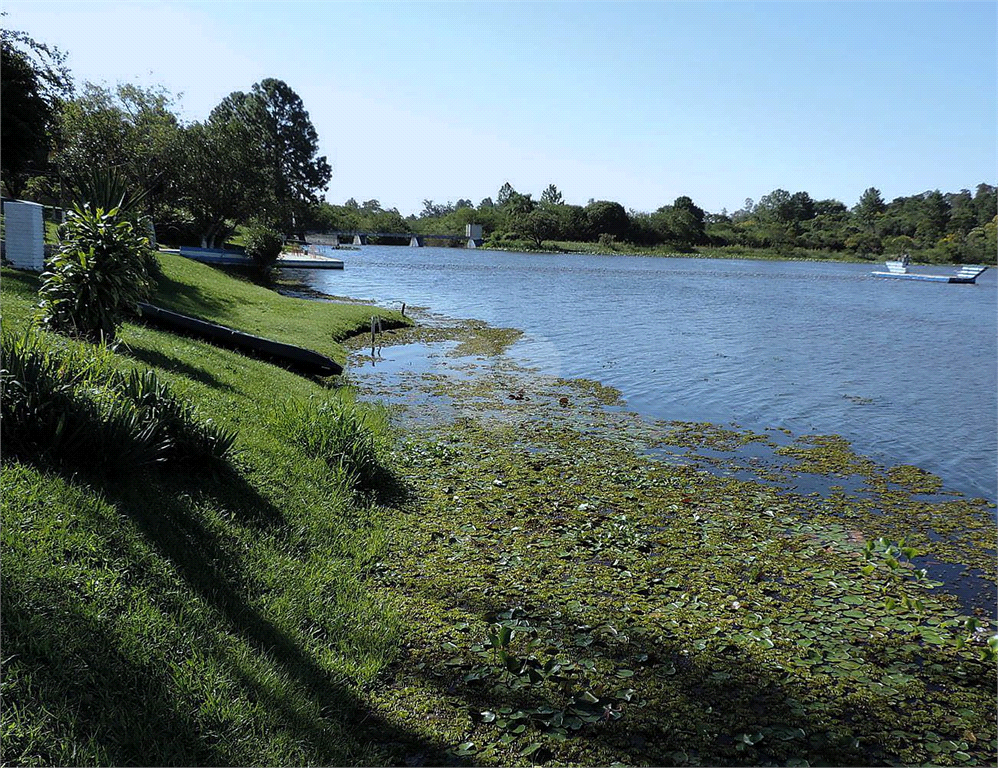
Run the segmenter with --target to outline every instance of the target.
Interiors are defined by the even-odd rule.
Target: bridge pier
[[[353,240],[353,245],[368,245],[368,235],[364,234],[355,234]]]
[[[418,235],[412,235],[409,243],[410,247],[423,247],[423,238]]]
[[[484,240],[480,239],[471,238],[467,240],[466,248],[472,249],[480,247],[483,244]]]

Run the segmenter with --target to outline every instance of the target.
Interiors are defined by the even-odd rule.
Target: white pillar
[[[40,272],[44,269],[44,234],[43,205],[25,201],[8,201],[3,204],[5,231],[5,240],[6,258],[15,268]]]

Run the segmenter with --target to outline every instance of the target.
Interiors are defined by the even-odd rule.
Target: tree
[[[29,178],[46,172],[59,106],[62,99],[71,95],[72,87],[63,52],[31,39],[27,34],[0,28],[0,153],[0,176],[8,194],[16,198],[22,194]]]
[[[550,204],[542,204],[532,210],[517,221],[516,227],[519,234],[533,241],[538,248],[542,247],[543,240],[552,238],[556,235],[558,228],[558,217]]]
[[[978,185],[975,192],[974,203],[978,218],[978,225],[984,226],[991,221],[994,216],[998,213],[998,188],[992,185],[982,183]]]
[[[547,188],[541,193],[540,202],[555,205],[560,205],[564,202],[562,193],[557,188],[554,184],[549,184]]]
[[[214,247],[230,233],[237,222],[245,220],[255,212],[257,198],[267,194],[268,182],[260,146],[255,142],[252,130],[243,121],[216,116],[203,123],[194,123],[183,130],[174,159],[177,172],[177,206],[199,237],[202,247]]]
[[[871,187],[864,191],[853,210],[856,217],[862,224],[871,229],[877,220],[885,211],[887,207],[878,189]]]
[[[594,240],[602,234],[610,235],[617,238],[621,238],[628,232],[630,225],[630,220],[626,211],[619,203],[608,201],[595,201],[586,206],[585,211],[587,226],[590,238]]]
[[[72,185],[74,179],[96,177],[112,165],[125,176],[131,188],[147,192],[146,209],[158,215],[164,207],[173,203],[172,181],[179,178],[176,166],[180,126],[172,110],[173,96],[163,89],[145,89],[132,85],[119,85],[114,91],[87,83],[79,96],[63,103],[59,116],[59,147],[53,158],[60,176]]]
[[[516,192],[509,182],[505,182],[498,192],[496,204],[500,207],[505,207],[511,198]]]
[[[305,220],[308,207],[318,202],[317,192],[325,190],[331,177],[331,169],[324,156],[318,156],[318,135],[299,96],[283,81],[269,77],[253,86],[250,93],[232,92],[211,113],[210,119],[238,119],[250,128],[261,149],[269,179],[271,192],[270,199],[261,201],[263,208],[286,230],[292,228],[297,220]]]

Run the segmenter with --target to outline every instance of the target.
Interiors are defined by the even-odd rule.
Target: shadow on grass
[[[163,274],[157,280],[157,287],[153,303],[173,311],[201,316],[207,309],[219,316],[225,316],[237,302],[233,299],[223,299],[212,293],[206,293],[197,286],[177,281]]]
[[[147,641],[157,654],[170,654],[161,641],[143,638],[160,622],[143,625],[138,617],[119,623],[114,620],[122,606],[89,604],[92,617],[79,612],[84,606],[73,594],[47,595],[23,569],[3,583],[3,627],[5,679],[15,683],[5,691],[4,708],[15,706],[35,715],[11,717],[22,722],[56,721],[50,729],[68,744],[65,754],[39,755],[29,732],[5,744],[5,753],[48,764],[72,764],[102,755],[113,765],[224,765],[252,761],[257,752],[240,753],[246,728],[262,731],[294,750],[286,759],[328,765],[454,764],[444,744],[435,743],[390,723],[365,705],[341,674],[325,669],[303,640],[284,631],[247,599],[268,589],[242,568],[242,541],[222,526],[210,525],[201,514],[205,496],[212,496],[242,520],[278,522],[281,514],[247,484],[240,485],[231,477],[194,479],[151,475],[120,483],[91,484],[135,529],[186,586],[188,597],[166,582],[153,586],[149,611],[171,613],[174,626],[183,627],[187,611],[214,625],[193,640],[167,629],[178,648],[190,641],[171,664],[181,665],[172,672],[161,663],[143,661]],[[222,698],[247,700],[245,722],[233,720],[226,705],[208,705],[190,674],[209,674],[212,667],[235,684]],[[103,537],[110,550],[106,556],[129,564],[128,583],[162,580],[141,554],[120,543],[121,534],[109,529]],[[182,671],[190,656],[210,659],[203,672]],[[82,478],[75,474],[68,482],[80,485]]]
[[[244,639],[259,655],[262,664],[269,664],[290,684],[291,696],[253,677],[244,669],[237,672],[247,686],[253,689],[251,696],[267,702],[269,711],[283,718],[297,737],[307,739],[315,758],[325,764],[338,764],[364,754],[376,762],[389,763],[399,752],[432,754],[437,762],[447,762],[443,745],[433,744],[395,727],[367,708],[340,679],[321,666],[310,652],[274,624],[246,600],[247,585],[238,574],[223,566],[235,559],[212,531],[205,527],[187,501],[172,494],[159,509],[151,510],[139,498],[120,500],[122,507],[156,549],[171,562],[192,591],[223,616],[231,631]],[[308,713],[311,704],[319,713],[318,718]]]
[[[223,391],[232,392],[236,391],[233,387],[219,380],[204,368],[192,365],[158,351],[131,344],[125,344],[118,351],[123,353],[137,361],[183,375],[206,385]]]
[[[230,761],[202,735],[198,726],[172,701],[169,676],[160,664],[134,662],[118,649],[119,639],[108,633],[107,626],[77,612],[55,613],[26,599],[20,585],[7,578],[4,585],[2,635],[4,652],[5,706],[17,705],[20,716],[30,720],[32,710],[60,735],[64,747],[60,753],[53,753],[19,729],[4,729],[5,764],[70,765],[99,760],[108,765],[223,765]],[[8,724],[17,717],[8,710],[5,720]]]

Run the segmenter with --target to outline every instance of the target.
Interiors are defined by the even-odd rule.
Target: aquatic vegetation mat
[[[393,464],[414,490],[409,507],[384,512],[388,539],[384,558],[369,568],[368,587],[404,616],[404,647],[395,668],[366,694],[383,716],[445,744],[457,764],[753,765],[993,764],[998,747],[995,722],[994,507],[988,501],[938,495],[939,485],[915,467],[879,468],[835,436],[756,435],[713,425],[644,423],[591,383],[547,379],[499,359],[468,362],[480,376],[409,378],[413,404],[396,399],[397,418],[410,427]],[[973,566],[974,594],[992,609],[977,608],[936,577],[933,564],[957,574]],[[723,453],[758,449],[760,479],[725,475]],[[359,377],[354,384],[374,397],[384,393],[385,379]],[[434,396],[445,395],[448,419],[433,419]],[[798,488],[803,476],[825,483],[821,493]]]

